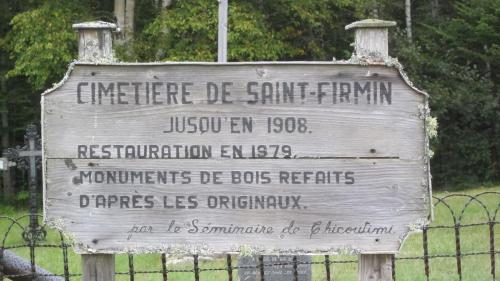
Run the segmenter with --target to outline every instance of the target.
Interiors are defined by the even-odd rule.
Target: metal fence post
[[[101,22],[86,22],[86,23],[73,24],[73,28],[79,32],[79,54],[78,59],[79,61],[99,63],[100,62],[110,62],[114,61],[112,49],[112,31],[116,29],[116,25],[111,23]],[[115,256],[112,254],[84,254],[82,257],[82,281],[115,281]]]

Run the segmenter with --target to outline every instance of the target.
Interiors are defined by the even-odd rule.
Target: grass
[[[489,230],[487,225],[460,227],[460,244],[462,253],[489,252]],[[462,257],[462,267],[463,281],[493,280],[490,271],[490,255],[485,255],[467,255]],[[455,255],[455,228],[431,228],[428,233],[429,255]],[[456,257],[431,257],[429,269],[431,281],[451,281],[458,280]],[[396,280],[407,281],[413,281],[426,280],[424,273],[424,264],[422,259],[398,259],[396,263]],[[62,248],[36,248],[36,264],[52,272],[59,274],[64,273]],[[161,256],[157,254],[134,255],[134,271],[158,271],[162,270]],[[407,238],[398,257],[423,257],[422,233],[414,233]],[[461,216],[460,224],[465,225],[487,222],[488,216],[479,203],[473,201]],[[332,275],[332,280],[352,281],[357,280],[357,263],[348,263],[346,264],[334,264],[330,267]],[[434,210],[434,219],[431,226],[445,225],[449,226],[455,223],[449,211],[444,204],[439,204]],[[119,274],[116,280],[130,280],[128,255],[116,255],[116,271],[127,274]],[[484,205],[494,216],[495,211],[499,212],[495,221],[499,221],[500,213],[497,209],[500,205],[500,196],[491,194],[480,197]],[[227,280],[227,271],[204,270],[200,272],[200,281],[218,281]],[[22,229],[18,226],[14,225],[5,241],[7,247],[24,244],[21,235]],[[446,201],[458,217],[469,198],[463,197],[453,197]],[[81,258],[68,248],[69,272],[73,274],[79,274]],[[205,269],[223,268],[227,267],[225,258],[211,261],[200,260],[200,268]],[[185,281],[194,280],[194,273],[172,272],[168,276],[168,280],[175,281],[181,280]],[[472,195],[484,192],[500,192],[500,186],[482,187],[459,192]],[[325,269],[323,264],[312,265],[313,271],[312,280],[325,280]],[[17,218],[23,215],[12,207],[0,206],[0,215]],[[135,280],[162,280],[162,273],[144,273],[135,275]],[[59,234],[53,231],[49,231],[46,244],[61,244]],[[193,270],[192,262],[168,266],[168,270]],[[495,247],[496,251],[500,251],[500,224],[495,224],[494,229]],[[0,218],[0,240],[4,237],[10,222]],[[11,250],[24,257],[29,257],[29,247],[19,247]],[[357,260],[356,256],[342,256],[330,256],[331,262],[346,260]],[[496,275],[500,277],[500,255],[496,253]],[[434,195],[440,197],[456,194],[452,192],[439,192]],[[25,216],[21,221],[22,226],[28,225],[29,217]],[[324,262],[323,256],[314,256],[313,261]],[[233,257],[232,265],[237,265],[237,257]],[[233,271],[233,280],[237,280],[237,271]],[[81,280],[78,276],[70,278],[72,280]]]

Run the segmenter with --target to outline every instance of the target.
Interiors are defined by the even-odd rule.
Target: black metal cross
[[[36,127],[33,123],[27,126],[24,138],[24,145],[6,149],[3,153],[3,155],[8,161],[16,164],[16,166],[22,169],[28,170],[29,180],[30,208],[30,229],[22,233],[26,241],[34,241],[44,239],[44,235],[45,231],[39,227],[37,219],[37,202],[36,198],[37,186],[37,171],[41,164],[42,155],[41,146],[41,140]]]

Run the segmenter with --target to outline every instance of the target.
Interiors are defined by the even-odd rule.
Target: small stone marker
[[[264,276],[266,281],[289,281],[294,280],[294,271],[293,256],[284,255],[278,256],[269,256],[265,255],[263,259],[264,265]],[[259,281],[261,280],[259,264],[257,256],[239,257],[238,267],[245,267],[238,269],[238,281]],[[297,266],[298,280],[303,281],[311,281],[311,263],[312,259],[311,256],[297,256]],[[271,267],[270,264],[274,264]]]

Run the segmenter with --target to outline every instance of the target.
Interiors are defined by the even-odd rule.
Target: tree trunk
[[[6,149],[10,147],[9,134],[8,126],[9,128],[8,115],[8,107],[4,101],[0,110],[1,112],[1,128],[2,132],[1,141],[1,145],[2,149]],[[10,169],[3,171],[2,176],[3,193],[4,197],[2,198],[10,198],[14,196],[14,190],[11,178],[11,173]],[[5,79],[2,79],[0,87],[0,92],[5,93],[6,89],[5,83]],[[2,150],[0,150],[1,155]]]
[[[125,20],[124,24],[125,32],[125,36],[126,40],[127,40],[133,37],[134,29],[134,18],[135,4],[135,0],[126,0],[125,7]]]
[[[491,156],[491,163],[493,175],[492,177],[493,181],[498,181],[500,178],[500,172],[499,153],[497,143],[497,130],[496,126],[497,126],[496,122],[493,122],[492,127],[490,133],[490,138],[492,143],[491,146],[490,150]]]
[[[412,43],[413,39],[412,38],[412,29],[411,10],[411,0],[405,0],[405,10],[406,28],[407,38],[409,43]]]
[[[114,14],[117,20],[117,24],[120,29],[122,29],[124,28],[125,18],[125,10],[126,0],[115,0],[114,3]]]
[[[125,35],[124,37],[125,31],[125,12],[126,0],[115,0],[114,3],[114,14],[116,18],[117,22],[117,25],[120,30],[121,31],[117,33],[116,43],[121,45],[124,41]]]
[[[123,44],[127,41],[133,37],[134,29],[134,18],[135,4],[135,0],[115,0],[114,4],[114,13],[117,20],[118,27],[120,28],[120,31],[116,41],[117,44]]]
[[[430,0],[431,4],[431,15],[434,20],[437,19],[438,14],[439,10],[439,0]]]
[[[498,146],[498,130],[497,132],[498,121],[497,121],[499,114],[497,113],[494,117],[492,121],[490,132],[490,158],[492,170],[492,178],[495,182],[500,179],[500,158]],[[493,70],[491,66],[491,62],[487,60],[486,63],[486,75],[490,81],[494,81],[494,75]],[[500,98],[496,90],[496,86],[493,86],[492,93],[495,101],[496,113],[500,108]],[[483,47],[486,54],[488,51],[488,46],[486,45]]]
[[[371,14],[372,18],[378,19],[379,17],[379,10],[378,5],[376,1],[373,1],[373,4]]]
[[[171,6],[172,4],[172,0],[162,0],[162,8],[166,9],[167,8]]]

